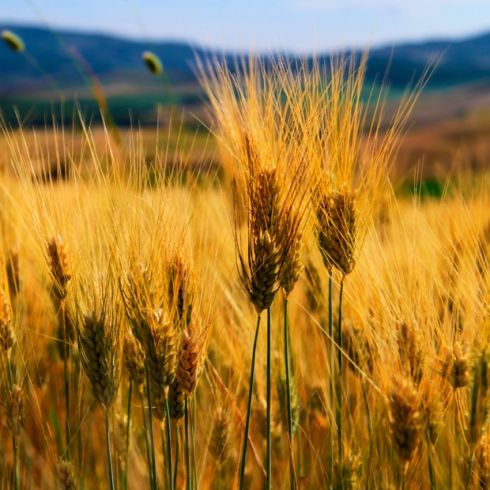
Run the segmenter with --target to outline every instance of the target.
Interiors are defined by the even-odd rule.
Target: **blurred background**
[[[279,55],[291,59],[316,56],[328,65],[330,56],[370,50],[366,92],[383,82],[389,89],[389,100],[395,101],[418,81],[428,66],[437,62],[414,113],[397,162],[397,170],[403,174],[423,173],[429,192],[440,192],[439,178],[455,171],[487,168],[490,158],[490,2],[485,0],[347,0],[342,2],[331,0],[207,0],[86,0],[82,2],[67,2],[63,0],[3,0],[0,9],[0,28],[4,37],[0,47],[0,112],[7,126],[31,129],[59,124],[75,126],[82,120],[95,126],[101,122],[101,114],[123,134],[130,127],[152,128],[157,124],[168,125],[171,119],[179,121],[179,138],[188,137],[197,154],[213,149],[207,138],[205,100],[196,76],[196,59],[225,58],[230,62],[252,53],[272,58]],[[162,62],[163,72],[152,73],[141,57],[148,50]]]

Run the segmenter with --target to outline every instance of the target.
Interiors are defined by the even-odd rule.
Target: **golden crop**
[[[254,61],[233,72],[224,66],[202,67],[203,82],[209,96],[213,131],[219,153],[219,177],[210,166],[186,170],[185,151],[149,160],[137,131],[121,142],[84,127],[78,140],[57,128],[52,146],[42,146],[44,136],[3,129],[1,144],[8,156],[1,179],[0,368],[0,488],[168,488],[176,489],[343,488],[487,488],[490,476],[488,419],[490,350],[490,188],[473,183],[471,190],[424,201],[397,196],[392,187],[389,169],[396,164],[397,145],[419,89],[401,101],[388,127],[382,127],[383,99],[366,100],[363,94],[365,59],[358,66],[340,59],[328,70],[306,65],[293,68],[282,63],[266,68]]]

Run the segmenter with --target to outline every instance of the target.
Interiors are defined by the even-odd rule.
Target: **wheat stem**
[[[12,389],[14,382],[14,369],[11,358],[10,360],[9,358],[7,361],[7,370],[8,378],[9,388]]]
[[[297,438],[297,475],[299,480],[302,481],[304,477],[303,470],[303,462],[302,443],[301,430],[298,430],[296,440]],[[301,419],[300,418],[297,425],[301,425]]]
[[[63,355],[64,377],[65,410],[66,411],[65,418],[65,426],[66,448],[65,450],[68,460],[70,456],[70,442],[71,438],[70,431],[70,421],[69,417],[70,411],[70,397],[69,374],[69,368],[68,364],[69,354],[69,341],[67,333],[65,313],[65,303],[62,299],[60,307],[60,313],[62,325],[63,337]]]
[[[431,451],[430,443],[429,442],[428,451],[428,465],[429,473],[430,489],[432,490],[436,490],[436,482],[433,464],[432,462]]]
[[[334,395],[333,381],[334,365],[334,351],[333,340],[334,336],[333,327],[333,286],[332,269],[330,268],[328,272],[328,327],[329,339],[327,342],[327,350],[330,354],[330,399],[333,403]],[[330,481],[330,489],[334,488],[333,487],[334,457],[334,434],[332,428],[330,431],[330,452],[329,459]],[[333,422],[330,426],[333,427]]]
[[[402,478],[401,485],[401,490],[405,490],[407,487],[407,478],[408,466],[408,462],[405,462],[403,466],[401,478]]]
[[[474,449],[473,451],[472,449],[468,465],[468,467],[466,479],[465,490],[467,490],[470,488],[471,480],[475,455]]]
[[[152,477],[152,486],[153,490],[158,489],[157,480],[156,466],[155,455],[155,446],[154,439],[153,420],[152,403],[151,388],[151,384],[149,374],[148,367],[145,367],[146,373],[146,382],[148,405],[149,422],[150,444],[150,453],[151,469],[150,473]]]
[[[251,368],[249,380],[249,387],[246,418],[244,432],[244,439],[240,464],[239,477],[239,489],[243,490],[244,486],[244,478],[248,445],[248,436],[250,423],[251,407],[252,397],[253,393],[255,365],[256,351],[261,318],[260,313],[257,318],[257,322],[253,346],[251,362]]]
[[[123,478],[123,490],[127,490],[128,476],[129,452],[130,430],[131,407],[132,393],[133,383],[131,378],[129,384],[127,406],[127,411],[126,434],[126,458],[124,471]]]
[[[185,395],[184,407],[185,413],[185,448],[186,470],[186,490],[192,490],[192,475],[190,465],[191,467],[190,448],[189,423],[189,416],[188,397],[189,396]]]
[[[271,454],[271,396],[272,392],[271,387],[271,345],[272,341],[271,334],[271,309],[269,306],[267,309],[267,382],[267,445],[266,462],[267,484],[267,489],[270,490],[272,487]]]
[[[115,490],[112,457],[111,450],[110,433],[110,429],[109,410],[110,409],[106,408],[106,418],[105,422],[106,426],[106,445],[107,455],[109,486],[110,490]]]
[[[166,447],[168,467],[168,475],[169,489],[174,490],[175,486],[172,471],[172,461],[173,457],[172,450],[172,441],[170,419],[170,413],[168,399],[168,394],[165,398],[165,414],[166,436]],[[163,430],[162,432],[162,438],[163,436]]]
[[[196,401],[194,396],[191,402],[192,412],[192,416],[190,420],[191,426],[191,430],[192,456],[193,486],[193,490],[197,489],[197,466],[196,461],[195,438],[195,423],[197,418],[196,413]]]
[[[337,384],[338,388],[337,393],[337,425],[338,447],[338,460],[339,468],[342,468],[342,304],[344,280],[344,276],[343,275],[340,284],[339,298],[338,317],[337,345],[338,351],[338,375]]]
[[[372,428],[371,411],[369,403],[368,393],[367,390],[366,381],[363,376],[361,381],[362,385],[362,391],[364,402],[366,408],[366,412],[368,423],[367,425],[368,431],[367,457],[369,461],[372,456],[372,447],[373,433]],[[367,483],[369,481],[367,475]],[[369,485],[367,488],[369,489]]]
[[[455,397],[453,404],[452,425],[453,434],[452,439],[454,442],[450,446],[450,450],[448,451],[449,463],[448,461],[449,469],[449,488],[455,488],[461,480],[458,469],[458,465],[457,463],[461,457],[461,453],[458,449],[461,443],[460,422],[460,417],[461,417],[458,405],[458,401]],[[460,478],[458,483],[458,477]]]
[[[19,480],[18,457],[18,448],[17,437],[14,433],[12,437],[13,453],[13,459],[14,457],[13,466],[13,473],[12,477],[13,481],[13,487],[15,490],[19,490]],[[7,363],[8,379],[9,385],[9,389],[12,390],[14,383],[14,375],[13,371],[12,360],[8,358]]]
[[[180,439],[180,434],[179,427],[176,427],[176,432],[175,453],[175,461],[173,479],[173,489],[177,488],[177,479],[179,467],[180,445],[179,443]]]
[[[148,437],[148,431],[146,415],[144,396],[143,393],[140,393],[143,419],[143,423],[145,438],[146,456],[148,468],[148,472],[150,476],[150,487],[153,488],[153,475],[151,469],[151,460],[149,444]]]
[[[290,383],[290,363],[289,340],[289,330],[288,307],[288,298],[285,296],[284,303],[284,352],[285,362],[286,390],[287,415],[288,425],[288,440],[290,459],[290,486],[291,490],[296,489],[293,452],[293,441],[292,418],[291,396]]]
[[[19,490],[20,486],[19,475],[19,467],[18,448],[18,444],[17,437],[15,434],[12,439],[13,445],[14,466],[13,477],[13,481],[14,485],[13,486],[15,490]]]

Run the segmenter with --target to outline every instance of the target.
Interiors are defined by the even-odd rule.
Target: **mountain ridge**
[[[24,40],[27,48],[28,58],[10,51],[4,46],[0,46],[0,65],[2,69],[0,80],[0,95],[15,94],[17,89],[41,87],[48,76],[67,88],[82,83],[87,71],[92,71],[101,81],[109,84],[117,82],[141,83],[143,87],[152,85],[153,80],[147,74],[141,61],[141,52],[149,48],[161,57],[170,81],[176,84],[196,82],[194,62],[195,58],[224,57],[230,59],[240,57],[240,53],[208,48],[195,43],[175,40],[149,41],[127,38],[105,33],[93,33],[71,30],[52,30],[39,26],[0,23],[0,30],[6,29],[13,30]],[[490,31],[467,37],[455,39],[443,38],[417,42],[404,42],[391,46],[386,44],[369,50],[367,80],[372,81],[382,77],[395,86],[402,86],[421,74],[428,64],[439,56],[439,62],[431,78],[431,85],[444,86],[490,79]],[[326,62],[335,51],[319,54],[318,58]],[[283,51],[280,55],[294,60],[303,57]],[[266,58],[278,56],[275,52],[260,55]]]
[[[201,59],[224,58],[233,67],[233,61],[247,55],[208,48],[195,43],[172,40],[163,41],[130,39],[107,33],[91,33],[69,30],[52,30],[39,26],[29,26],[0,22],[0,31],[6,29],[16,32],[25,41],[26,53],[19,53],[9,50],[4,43],[0,43],[0,115],[14,125],[19,118],[33,124],[45,124],[54,113],[70,120],[79,110],[94,120],[100,120],[100,108],[94,99],[94,93],[90,86],[95,78],[101,83],[111,114],[117,123],[129,125],[136,121],[145,124],[153,124],[157,118],[157,107],[174,104],[199,111],[205,99],[196,76],[196,57]],[[436,90],[456,88],[460,93],[471,89],[485,94],[490,86],[490,31],[459,39],[434,39],[424,42],[405,42],[394,46],[384,45],[369,50],[366,78],[368,87],[382,81],[392,88],[395,95],[419,80],[427,68],[438,58],[437,65],[431,74],[427,88]],[[152,76],[143,64],[141,56],[144,50],[154,51],[163,61],[165,78]],[[305,57],[285,52],[261,54],[263,58],[271,60],[280,56],[294,63]],[[332,56],[338,56],[338,51],[316,55],[320,62],[329,65]],[[359,59],[360,51],[345,51],[345,55],[354,53]]]

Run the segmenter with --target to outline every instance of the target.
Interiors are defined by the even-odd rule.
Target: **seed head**
[[[76,490],[77,486],[77,482],[75,474],[75,469],[73,464],[70,460],[60,459],[56,465],[56,472],[60,485],[63,490]]]
[[[7,46],[12,50],[16,52],[23,52],[25,49],[25,45],[22,39],[18,35],[11,31],[7,30],[2,30],[1,37]]]
[[[259,313],[271,305],[281,282],[290,290],[299,275],[300,236],[301,210],[301,199],[297,187],[286,179],[276,166],[267,166],[259,157],[248,134],[244,134],[243,138],[246,197],[248,216],[247,254],[242,252],[237,241],[237,245],[241,279],[252,303]]]
[[[265,310],[272,304],[277,290],[277,281],[279,276],[280,264],[280,250],[268,232],[261,232],[254,237],[254,269],[250,278],[249,291],[250,299],[255,306],[258,312]]]
[[[372,372],[374,364],[373,350],[368,340],[365,330],[361,324],[348,317],[342,320],[343,342],[344,348],[352,362],[348,363],[349,368],[353,370],[354,374],[359,374],[359,368],[365,371]],[[334,321],[335,325],[338,325],[337,315],[334,315]],[[334,330],[338,330],[336,326]]]
[[[192,319],[192,315],[194,295],[194,287],[192,274],[189,266],[181,255],[176,255],[169,261],[167,274],[168,276],[168,300],[171,311],[176,312],[176,317],[181,325],[185,327],[189,325]]]
[[[59,340],[57,343],[57,347],[58,353],[61,359],[64,359],[66,355],[70,356],[72,351],[68,348],[65,347],[72,345],[76,338],[76,328],[74,323],[67,303],[63,303],[57,312],[57,337]]]
[[[471,398],[468,429],[468,439],[471,445],[475,445],[480,438],[482,431],[486,426],[488,418],[489,407],[488,409],[490,376],[488,361],[488,354],[484,349],[479,356],[473,368],[473,380],[471,390]]]
[[[456,342],[451,350],[448,350],[445,357],[442,362],[442,374],[448,381],[454,389],[462,388],[468,385],[469,381],[469,364],[467,351],[460,342]]]
[[[318,202],[317,209],[317,240],[322,253],[325,265],[329,270],[334,266],[345,275],[349,274],[355,268],[355,253],[357,226],[357,213],[354,193],[346,191],[341,192],[335,191],[326,195]]]
[[[124,366],[129,375],[130,378],[135,385],[139,387],[144,383],[144,358],[140,348],[140,346],[132,334],[127,333],[125,337],[124,344],[123,360]]]
[[[277,291],[280,271],[284,258],[281,249],[281,233],[278,220],[279,212],[279,189],[275,169],[258,169],[250,179],[249,190],[250,207],[249,212],[249,230],[248,259],[247,263],[240,256],[242,280],[251,299],[258,312],[265,310],[271,305]]]
[[[404,379],[395,382],[389,395],[389,419],[394,446],[400,458],[404,461],[409,461],[418,444],[421,424],[421,418],[419,409],[420,405],[417,393],[411,381]]]
[[[308,306],[309,311],[313,313],[317,312],[321,308],[322,300],[322,284],[319,272],[315,266],[311,261],[308,261],[305,268],[306,288],[306,295]]]
[[[163,66],[161,61],[159,57],[154,53],[149,51],[145,51],[142,55],[143,62],[144,62],[150,72],[154,75],[158,75],[162,74],[163,70]]]
[[[295,232],[292,226],[287,227],[292,233],[291,242],[288,249],[288,253],[285,258],[280,277],[280,284],[286,295],[289,296],[300,276],[302,272],[303,268],[302,258],[303,246],[301,233],[297,229]],[[286,229],[283,236],[287,236],[288,231]]]
[[[151,380],[160,391],[166,386],[170,385],[175,375],[178,339],[177,333],[171,322],[164,316],[162,310],[155,310],[147,317],[147,321],[144,325],[141,332],[142,344]]]
[[[23,390],[18,384],[13,384],[12,388],[8,390],[6,397],[6,404],[5,408],[7,413],[7,424],[13,437],[17,437],[20,433],[23,425],[24,417],[24,395]]]
[[[427,435],[430,443],[435,444],[441,427],[443,416],[441,401],[433,389],[431,390],[427,389],[422,393],[421,408]]]
[[[156,414],[161,420],[164,414],[165,389],[172,384],[175,374],[180,333],[178,327],[178,323],[168,318],[161,307],[155,307],[154,298],[148,292],[148,288],[152,285],[145,282],[145,275],[139,274],[128,275],[126,283],[122,289],[123,299],[127,316],[130,323],[132,333],[141,345],[145,360],[145,368],[151,384],[152,397],[156,407]]]
[[[230,420],[227,412],[221,407],[219,407],[216,412],[213,423],[213,429],[211,434],[211,438],[209,446],[210,452],[214,459],[219,463],[224,462],[227,458],[229,453],[230,425]]]
[[[290,377],[290,382],[291,416],[292,435],[294,435],[299,425],[300,409],[300,401],[296,381],[294,377]],[[279,404],[281,408],[281,415],[283,427],[288,428],[287,395],[287,383],[285,377],[278,377],[277,385]]]
[[[402,368],[408,376],[410,376],[414,383],[418,385],[422,379],[424,364],[424,358],[421,341],[418,337],[415,329],[410,327],[405,323],[401,323],[398,328],[398,349]]]
[[[170,415],[173,420],[178,420],[184,417],[185,411],[185,394],[181,388],[180,384],[175,380],[174,380],[169,389],[168,395],[169,409]]]
[[[360,457],[349,452],[342,460],[340,464],[337,460],[335,467],[334,483],[333,488],[336,490],[356,490],[360,488],[359,477],[359,473],[361,469]]]
[[[0,348],[2,353],[8,354],[10,350],[13,346],[15,342],[13,327],[12,312],[11,305],[7,295],[5,291],[1,291],[0,294]]]
[[[20,283],[19,260],[19,255],[15,250],[11,250],[8,255],[6,266],[6,270],[9,289],[12,303],[20,291]]]
[[[183,392],[188,395],[192,394],[196,386],[198,378],[201,361],[204,354],[207,331],[208,330],[194,323],[189,330],[183,332],[179,354],[179,357],[176,372],[176,381]]]
[[[69,263],[66,249],[60,237],[59,236],[50,240],[47,247],[48,255],[48,263],[54,283],[54,290],[53,290],[55,297],[59,300],[63,300],[67,297],[68,285],[71,279],[71,274],[69,268]]]
[[[479,274],[484,278],[490,269],[490,219],[482,230],[478,238],[476,263]]]
[[[120,340],[119,336],[120,326],[120,316],[109,317],[106,312],[98,313],[94,311],[83,317],[83,324],[79,334],[79,342],[82,365],[92,386],[93,393],[97,401],[107,409],[111,406],[116,396],[120,379]]]
[[[483,434],[477,447],[475,456],[476,464],[475,478],[476,480],[474,488],[478,488],[482,490],[487,490],[490,486],[490,438],[487,430],[487,432]]]
[[[252,234],[256,236],[262,232],[268,232],[273,235],[276,230],[280,213],[280,190],[276,168],[257,168],[254,175],[251,176],[250,202],[254,207],[250,209]]]

